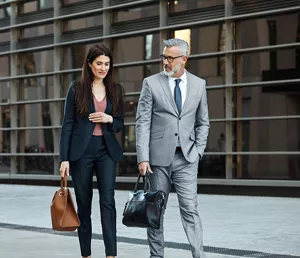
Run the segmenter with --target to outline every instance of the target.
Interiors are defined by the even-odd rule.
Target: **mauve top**
[[[107,104],[106,97],[103,97],[105,98],[101,101],[98,101],[94,95],[93,96],[93,97],[95,109],[96,112],[105,112],[105,111]],[[104,135],[103,134],[102,130],[101,125],[100,123],[96,123],[96,125],[93,132],[93,135],[98,136]]]

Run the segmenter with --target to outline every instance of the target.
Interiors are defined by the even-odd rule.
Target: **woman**
[[[60,147],[60,174],[62,177],[71,174],[75,192],[78,209],[78,214],[81,224],[78,230],[78,234],[82,257],[90,257],[91,253],[91,238],[92,234],[91,225],[91,209],[93,190],[92,192],[93,171],[95,171],[97,179],[97,183],[100,199],[101,220],[106,256],[108,258],[114,258],[117,254],[116,229],[116,212],[114,196],[116,169],[116,163],[122,159],[123,154],[115,136],[116,133],[122,130],[123,126],[123,91],[121,85],[114,83],[112,78],[113,70],[113,61],[111,53],[104,45],[95,45],[90,48],[82,68],[81,82],[71,82],[70,86],[68,90],[65,103],[64,118],[61,132]]]

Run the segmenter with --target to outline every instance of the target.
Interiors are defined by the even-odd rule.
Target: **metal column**
[[[18,70],[18,53],[14,53],[10,55],[10,76],[17,76]],[[18,110],[17,105],[10,105],[10,114],[11,118],[10,125],[11,128],[16,128],[18,125]],[[18,131],[14,130],[11,130],[10,135],[10,153],[17,153]],[[10,102],[17,102],[18,85],[18,81],[13,79],[10,83]],[[13,51],[17,49],[18,32],[16,28],[12,28],[10,32],[10,50]],[[10,5],[11,11],[10,20],[10,24],[13,25],[17,24],[18,7],[16,2],[12,2]],[[17,173],[17,160],[16,156],[11,156],[10,161],[10,173],[13,174]]]
[[[160,27],[162,27],[167,26],[168,20],[168,1],[166,0],[160,0],[159,8],[160,20]],[[160,49],[161,53],[164,47],[163,40],[167,39],[168,37],[168,31],[166,30],[161,30],[160,33]]]
[[[53,120],[53,126],[61,126],[62,115],[61,108],[62,102],[54,102],[52,105],[53,109],[50,110],[54,113]],[[54,90],[54,98],[57,99],[61,97],[61,92],[63,87],[61,79],[62,75],[58,74],[55,74],[53,80],[54,86],[53,84]],[[54,71],[58,71],[61,70],[62,54],[62,47],[54,47]],[[59,43],[60,41],[62,27],[61,20],[54,20],[54,43]],[[54,153],[59,153],[60,143],[59,145],[60,133],[60,129],[54,128],[56,129],[52,129],[53,137]],[[54,0],[54,17],[60,16],[61,4],[61,0]],[[55,156],[54,159],[54,174],[59,174],[59,157]]]
[[[103,13],[103,36],[107,36],[110,35],[111,31],[111,11],[109,10],[104,10]],[[103,42],[110,50],[112,46],[111,42],[111,39],[107,38],[109,39],[104,39]],[[110,0],[104,0],[103,3],[103,7],[109,7],[110,5]]]
[[[227,120],[233,117],[233,88],[229,87],[225,89],[225,116]],[[225,54],[225,84],[227,85],[233,83],[233,54]],[[225,51],[229,51],[233,49],[233,21],[227,20],[225,23]],[[233,150],[233,121],[226,121],[225,134],[226,152],[232,152]],[[230,179],[233,178],[233,162],[232,155],[226,155],[226,179]],[[233,10],[233,0],[225,0],[225,17],[232,16]]]

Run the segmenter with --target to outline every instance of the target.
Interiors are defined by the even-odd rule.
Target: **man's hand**
[[[138,169],[139,171],[142,176],[145,176],[146,172],[153,173],[150,167],[150,166],[149,162],[145,161],[140,163],[139,162]]]
[[[113,120],[112,116],[109,115],[105,113],[101,112],[94,112],[96,113],[91,113],[89,116],[89,120],[94,123],[112,123],[113,121]]]
[[[69,161],[65,161],[61,162],[60,170],[58,171],[60,171],[60,175],[61,177],[68,176],[69,176]]]

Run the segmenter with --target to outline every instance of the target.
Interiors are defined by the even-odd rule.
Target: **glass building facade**
[[[206,152],[199,165],[198,178],[255,179],[279,179],[300,180],[300,0],[136,0],[26,0],[0,0],[0,174],[21,174],[58,175],[59,136],[63,115],[64,97],[71,80],[80,78],[82,62],[90,45],[103,42],[112,49],[115,66],[115,80],[121,83],[125,89],[125,130],[117,136],[125,152],[125,159],[119,164],[118,175],[122,177],[137,175],[135,145],[135,114],[143,78],[163,70],[158,56],[163,48],[162,39],[178,37],[186,40],[190,45],[190,55],[187,70],[206,80],[211,127]]]

